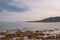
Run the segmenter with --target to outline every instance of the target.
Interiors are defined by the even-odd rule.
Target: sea
[[[4,31],[14,29],[19,29],[32,30],[38,30],[51,29],[60,29],[60,22],[0,22],[0,31]]]

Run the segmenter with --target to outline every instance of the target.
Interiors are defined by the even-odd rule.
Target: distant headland
[[[34,21],[27,21],[30,22],[60,22],[60,17],[51,17],[47,18],[40,20],[36,21],[38,20]]]

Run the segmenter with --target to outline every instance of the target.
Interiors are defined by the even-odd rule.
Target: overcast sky
[[[28,21],[32,20],[30,21],[35,20],[39,20],[50,17],[59,16],[60,16],[60,0],[0,0],[0,22],[12,22],[23,21],[27,21],[30,20]]]

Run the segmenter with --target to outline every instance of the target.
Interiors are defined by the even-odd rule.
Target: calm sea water
[[[20,29],[25,28],[29,28],[30,30],[34,30],[47,29],[60,29],[60,22],[52,23],[34,23],[22,22],[0,22],[0,31],[5,30],[15,29],[19,28]]]

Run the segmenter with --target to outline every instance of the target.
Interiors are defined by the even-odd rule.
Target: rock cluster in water
[[[31,30],[24,31],[17,29],[18,30],[13,29],[15,30],[8,30],[4,32],[0,32],[0,40],[56,40],[54,39],[59,40],[60,40],[60,29],[47,30],[43,30],[35,31],[29,31]]]

